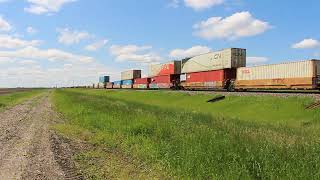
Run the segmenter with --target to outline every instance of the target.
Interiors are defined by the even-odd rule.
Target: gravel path
[[[51,137],[56,137],[49,128],[49,125],[56,120],[57,116],[51,107],[49,99],[49,92],[48,92],[0,113],[0,179],[64,179],[68,176],[63,167],[61,167],[60,157],[66,157],[62,155],[55,154],[56,152],[70,154],[68,147],[62,149],[63,152],[56,150],[61,148],[56,146],[59,139]]]

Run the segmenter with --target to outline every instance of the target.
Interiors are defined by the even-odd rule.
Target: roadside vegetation
[[[249,97],[229,96],[223,101],[212,103],[205,102],[213,97],[212,95],[165,92],[82,90],[67,90],[56,90],[53,96],[56,110],[62,114],[66,120],[64,124],[59,124],[54,127],[61,135],[90,144],[91,148],[79,152],[74,158],[82,169],[87,178],[100,179],[108,177],[156,177],[161,178],[165,177],[206,179],[210,178],[225,179],[306,179],[320,179],[320,142],[319,134],[320,110],[305,110],[305,106],[312,103],[313,99],[296,97],[284,98],[267,96],[261,97]]]
[[[33,89],[35,90],[22,91],[18,92],[14,92],[6,94],[1,94],[0,97],[0,111],[4,108],[10,107],[20,103],[26,100],[43,92],[45,91],[42,89]]]

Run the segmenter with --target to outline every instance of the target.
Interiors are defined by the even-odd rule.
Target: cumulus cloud
[[[104,39],[104,40],[97,41],[93,43],[86,46],[85,49],[89,51],[96,51],[104,46],[108,43],[108,40]]]
[[[0,57],[0,64],[14,63],[16,61],[14,59],[6,57]]]
[[[227,39],[232,40],[237,39],[243,37],[254,36],[263,33],[273,27],[269,23],[255,18],[252,16],[250,12],[238,12],[228,17],[222,18],[224,17],[212,17],[206,20],[199,23],[195,24],[193,28],[195,29],[194,35],[208,40],[217,39]]]
[[[6,31],[6,32],[11,30],[12,28],[12,27],[8,21],[6,21],[0,14],[0,31]]]
[[[65,29],[60,29],[56,30],[59,32],[58,42],[63,44],[68,45],[76,44],[83,40],[91,38],[92,36],[88,33],[84,31],[81,31],[71,30],[67,28],[63,28]]]
[[[42,14],[47,14],[59,12],[62,7],[63,6],[68,3],[74,2],[77,0],[26,0],[29,2],[29,6],[25,8],[25,11],[31,13],[39,15]]]
[[[35,47],[29,46],[22,49],[11,51],[0,51],[0,57],[14,59],[24,59],[39,60],[60,61],[67,61],[79,63],[89,63],[94,61],[94,58],[86,56],[78,55],[56,49],[50,49],[42,50]]]
[[[152,52],[152,46],[146,46],[128,45],[122,46],[116,45],[112,45],[109,50],[112,55],[116,57],[117,62],[128,61],[142,63],[148,63],[157,62],[162,60],[162,57],[161,57],[155,53]]]
[[[88,85],[98,82],[98,77],[103,74],[111,75],[114,78],[119,78],[121,70],[116,67],[105,67],[104,65],[97,63],[94,58],[80,55],[56,49],[39,49],[31,46],[17,50],[5,51],[0,51],[0,66],[2,70],[0,72],[0,81],[1,87],[46,87],[61,86],[84,85]],[[43,61],[46,63],[39,63]]]
[[[254,65],[259,65],[267,63],[269,60],[267,57],[247,57],[247,65],[251,66]]]
[[[40,44],[41,42],[42,41],[36,40],[32,40],[30,41],[24,40],[10,36],[11,35],[0,35],[0,48],[14,49],[21,48],[29,46],[36,46]]]
[[[33,60],[23,60],[19,62],[19,64],[24,65],[32,65],[37,64],[37,61]]]
[[[29,34],[36,34],[38,32],[37,29],[34,28],[30,26],[26,28],[26,32]]]
[[[182,58],[195,56],[201,54],[207,53],[210,52],[211,49],[209,47],[203,46],[194,46],[188,49],[175,49],[170,52],[170,57],[177,58]]]
[[[214,6],[220,5],[224,3],[224,0],[184,0],[186,6],[189,7],[193,8],[195,10],[201,10],[213,7]]]
[[[49,87],[58,86],[58,87],[78,85],[91,85],[98,82],[98,77],[103,74],[107,74],[112,76],[114,78],[120,78],[120,74],[121,70],[114,67],[106,67],[101,64],[95,63],[83,64],[60,64],[56,65],[50,64],[50,66],[42,66],[35,64],[33,65],[31,64],[27,66],[25,65],[14,64],[4,69],[0,72],[0,83],[2,87]]]
[[[305,39],[301,41],[292,45],[292,48],[299,49],[311,49],[316,48],[320,46],[320,42],[318,40],[310,39]]]

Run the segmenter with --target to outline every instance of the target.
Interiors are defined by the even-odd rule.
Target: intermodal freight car
[[[121,73],[122,81],[115,81],[113,84],[107,83],[106,88],[147,89],[175,89],[198,90],[204,90],[223,89],[231,91],[235,90],[266,89],[320,89],[320,60],[314,60],[316,59],[302,61],[268,65],[250,67],[246,67],[246,49],[236,48],[231,48],[218,51],[212,52],[185,59],[181,61],[173,61],[162,64],[151,65],[149,68],[149,77],[141,78],[141,70],[136,70],[126,71]]]
[[[187,73],[186,75],[186,79],[183,83],[182,81],[180,86],[187,90],[191,90],[204,89],[208,90],[213,89],[227,89],[231,90],[232,84],[231,84],[234,79],[236,79],[236,69],[224,69],[220,70],[208,71],[203,72],[199,72]]]
[[[235,85],[236,89],[320,89],[320,60],[305,60],[307,61],[292,62],[277,64],[268,65],[252,67],[245,67],[237,69],[237,76]]]
[[[133,88],[136,89],[148,89],[149,87],[150,81],[151,83],[151,78],[138,78],[134,79],[134,81]]]

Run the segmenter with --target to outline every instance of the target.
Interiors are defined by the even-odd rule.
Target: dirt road
[[[66,171],[71,171],[72,167],[65,167],[67,166],[71,166],[66,156],[71,156],[68,150],[69,147],[58,139],[56,137],[49,127],[51,123],[57,120],[57,116],[53,110],[49,99],[50,91],[0,113],[0,179],[70,179],[70,173]],[[61,149],[62,144],[64,147]],[[78,176],[72,176],[76,178]]]

